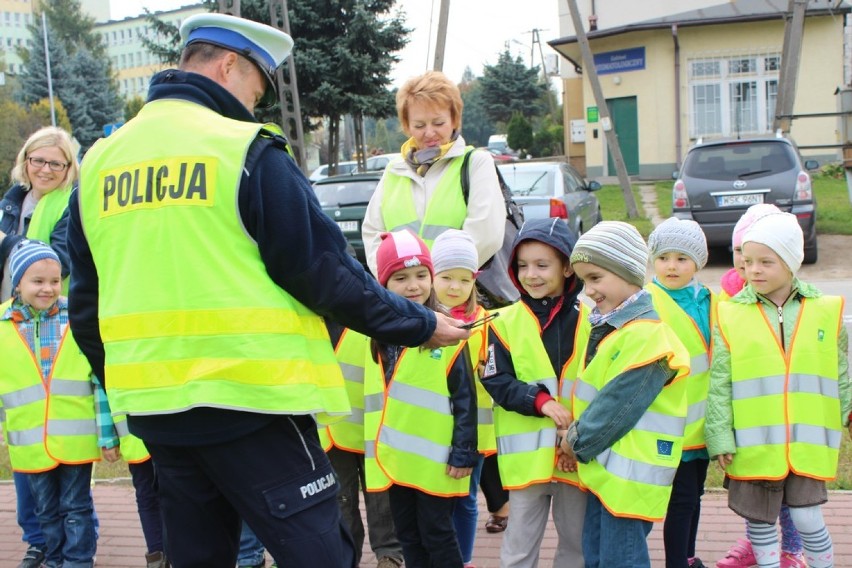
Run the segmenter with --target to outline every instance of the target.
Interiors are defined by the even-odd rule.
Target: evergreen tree
[[[496,127],[487,112],[487,106],[483,97],[483,88],[480,80],[471,78],[473,73],[468,74],[468,68],[463,76],[463,82],[460,86],[461,94],[464,105],[464,110],[462,118],[462,135],[467,143],[478,147],[487,146],[488,137],[496,132]]]
[[[80,0],[51,0],[40,2],[39,4],[55,34],[54,38],[62,42],[69,54],[74,54],[78,46],[87,49],[94,57],[101,58],[106,57],[106,49],[99,34],[93,32],[95,22],[94,18],[88,16],[83,13]],[[41,18],[41,14],[37,13],[34,17]]]
[[[482,95],[488,115],[493,121],[506,123],[511,119],[513,114],[519,113],[528,118],[543,113],[541,104],[543,87],[538,78],[538,67],[528,68],[524,65],[520,56],[514,59],[506,49],[499,57],[496,65],[484,67],[483,76],[480,80],[483,89]],[[510,147],[514,147],[510,142]]]
[[[507,143],[509,147],[517,150],[523,154],[527,153],[533,144],[533,133],[531,124],[520,112],[516,112],[512,117],[507,126]]]

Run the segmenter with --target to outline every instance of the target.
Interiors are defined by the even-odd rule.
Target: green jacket
[[[732,401],[732,385],[730,375],[730,351],[722,337],[717,322],[714,326],[713,333],[714,348],[710,371],[710,381],[705,422],[705,436],[708,453],[712,457],[724,454],[736,454],[736,447],[733,426]],[[790,342],[800,310],[800,297],[815,298],[821,296],[822,292],[812,285],[794,278],[792,295],[782,307],[784,323],[784,333],[783,342],[785,350],[789,348]],[[838,337],[838,380],[843,426],[849,425],[848,417],[852,409],[852,384],[849,379],[847,354],[848,346],[848,336],[845,326],[841,325]],[[778,320],[778,307],[767,299],[757,293],[747,284],[741,292],[728,301],[746,304],[760,302],[765,314],[777,334],[780,328]]]

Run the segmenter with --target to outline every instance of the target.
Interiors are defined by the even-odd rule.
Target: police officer
[[[434,347],[455,343],[469,335],[457,322],[385,291],[348,255],[341,231],[323,214],[308,182],[287,152],[279,129],[255,122],[252,112],[260,103],[276,99],[274,72],[291,51],[291,37],[268,26],[226,15],[204,14],[188,17],[179,30],[185,44],[179,70],[166,70],[152,78],[148,102],[138,116],[90,150],[83,163],[79,193],[72,197],[69,236],[72,260],[71,325],[96,374],[104,379],[114,414],[128,414],[128,426],[148,447],[156,466],[168,541],[166,552],[174,566],[232,567],[236,560],[241,517],[246,521],[281,566],[353,566],[352,542],[339,514],[336,481],[319,441],[313,416],[329,420],[349,412],[342,378],[320,315],[385,342]]]

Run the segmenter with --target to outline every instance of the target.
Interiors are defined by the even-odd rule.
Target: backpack
[[[509,265],[512,254],[512,246],[520,228],[524,222],[522,209],[515,203],[510,189],[495,162],[494,166],[505,205],[506,214],[504,238],[502,247],[487,261],[482,266],[476,281],[480,302],[486,309],[493,309],[512,304],[520,298],[519,292],[509,277]],[[466,152],[463,160],[461,170],[461,184],[464,201],[467,206],[469,200],[470,188],[469,160],[473,150]]]

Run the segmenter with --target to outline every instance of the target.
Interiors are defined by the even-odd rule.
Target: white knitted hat
[[[473,238],[466,232],[455,229],[447,229],[435,239],[432,247],[431,254],[435,274],[457,268],[465,268],[476,274],[479,267],[478,254]]]
[[[671,217],[656,227],[649,236],[648,242],[651,258],[655,260],[662,255],[669,252],[683,253],[693,260],[699,270],[706,265],[708,258],[708,251],[706,238],[700,226],[694,220],[684,220]]]
[[[571,264],[582,262],[593,264],[614,273],[624,280],[640,287],[644,286],[648,256],[648,247],[637,229],[628,223],[617,221],[604,221],[597,224],[578,239],[570,257]]]
[[[754,222],[744,235],[742,243],[754,242],[762,244],[774,251],[784,262],[793,274],[797,273],[801,266],[804,256],[804,242],[803,233],[795,215],[783,212],[765,216]]]

